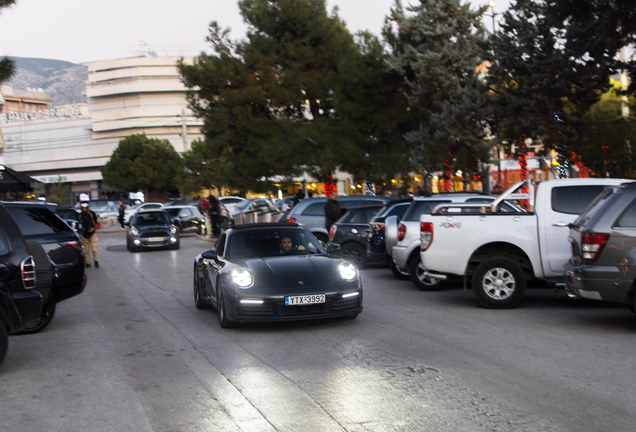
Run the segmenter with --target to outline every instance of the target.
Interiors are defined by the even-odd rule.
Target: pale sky
[[[223,27],[232,27],[231,39],[243,38],[247,29],[239,13],[236,0],[190,0],[172,1],[150,0],[17,0],[17,4],[0,12],[0,57],[5,56],[44,58],[69,61],[75,63],[130,57],[134,55],[131,49],[138,45],[138,41],[144,41],[154,48],[158,56],[165,56],[172,47],[171,56],[198,56],[201,52],[212,53],[211,49],[205,40],[210,22],[216,20]],[[379,35],[385,18],[395,0],[327,0],[329,12],[336,4],[339,8],[339,15],[352,33],[362,30],[368,30]],[[496,0],[495,13],[502,13],[508,6],[509,0]],[[474,8],[486,4],[489,0],[469,0]],[[485,17],[486,29],[491,30],[492,17]],[[402,0],[406,6],[408,0]]]

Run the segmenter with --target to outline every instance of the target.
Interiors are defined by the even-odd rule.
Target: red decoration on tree
[[[520,180],[525,180],[526,184],[518,191],[521,193],[528,193],[527,183],[528,177],[528,170],[527,165],[526,150],[523,138],[520,138],[520,149],[518,153],[518,159],[520,167]],[[518,201],[520,201],[520,205],[527,210],[529,210],[529,200],[522,199]]]
[[[442,188],[442,193],[447,193],[451,192],[452,186],[453,167],[452,162],[452,154],[448,152],[448,158],[444,160],[444,173],[443,177],[444,177]]]
[[[330,196],[335,192],[335,185],[333,180],[333,176],[332,174],[328,174],[327,176],[327,180],[323,183],[325,192],[325,195],[329,197]]]

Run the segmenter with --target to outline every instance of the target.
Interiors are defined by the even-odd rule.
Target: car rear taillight
[[[332,226],[330,230],[329,235],[330,240],[333,240],[335,233],[337,229],[336,225]]]
[[[63,242],[65,243],[60,243],[60,245],[72,247],[74,249],[78,252],[80,252],[82,251],[82,247],[80,242]]]
[[[288,223],[295,223],[297,219],[293,217],[288,217],[287,220]]]
[[[385,224],[384,223],[380,223],[372,222],[374,223],[370,223],[370,227],[373,232],[378,232],[384,229],[385,228]]]
[[[36,287],[36,278],[35,265],[34,260],[32,256],[29,256],[22,260],[21,265],[21,273],[23,285],[25,289],[32,289]]]
[[[609,238],[609,234],[591,233],[582,233],[582,259],[590,261],[595,261],[600,254]]]
[[[431,223],[422,222],[420,225],[421,229],[420,228],[421,250],[422,252],[428,249],[432,243],[433,239],[433,224]]]
[[[402,241],[405,237],[406,231],[406,227],[404,224],[400,224],[398,228],[398,241]]]

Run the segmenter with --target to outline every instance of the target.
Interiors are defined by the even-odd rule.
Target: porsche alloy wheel
[[[219,323],[222,328],[228,328],[232,326],[231,322],[227,320],[223,293],[220,287],[217,290],[217,315]]]
[[[195,275],[193,283],[194,293],[194,299],[195,305],[197,309],[206,309],[209,307],[203,300],[201,296],[200,283],[199,285],[198,279],[196,276],[196,269],[195,271]]]

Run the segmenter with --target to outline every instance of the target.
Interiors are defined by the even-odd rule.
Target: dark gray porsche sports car
[[[325,249],[309,230],[296,224],[245,224],[225,231],[218,240],[215,249],[204,251],[194,259],[194,299],[197,309],[216,308],[220,326],[226,328],[238,323],[333,318],[339,317],[353,319],[362,311],[362,287],[357,269],[353,265],[333,255],[340,246],[333,244]]]

